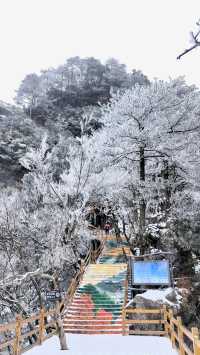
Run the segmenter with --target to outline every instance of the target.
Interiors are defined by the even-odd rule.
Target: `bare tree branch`
[[[200,46],[200,40],[199,42],[198,38],[200,34],[200,28],[195,35],[192,31],[191,34],[193,42],[193,44],[190,48],[186,49],[179,55],[178,55],[177,59],[180,60],[182,56],[183,56],[194,49]],[[199,26],[199,23],[196,24]]]

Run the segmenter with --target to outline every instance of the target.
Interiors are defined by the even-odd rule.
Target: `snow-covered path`
[[[55,336],[48,340],[44,342],[43,346],[36,346],[31,350],[27,352],[27,355],[177,355],[176,351],[172,349],[170,341],[166,338],[148,336],[132,336],[110,335],[73,335],[71,334],[67,336],[68,340],[68,344],[70,349],[67,351],[60,351],[59,348],[58,338]]]

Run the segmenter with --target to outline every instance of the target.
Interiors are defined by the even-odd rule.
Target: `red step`
[[[80,326],[84,325],[88,326],[86,325],[103,325],[101,326],[109,325],[109,324],[114,326],[118,325],[122,325],[122,321],[119,321],[113,322],[109,320],[100,320],[102,321],[96,320],[80,320],[82,321],[78,320],[67,320],[67,321],[65,320],[63,324],[64,324],[65,327],[67,323],[68,324],[77,324],[75,325],[79,324]]]

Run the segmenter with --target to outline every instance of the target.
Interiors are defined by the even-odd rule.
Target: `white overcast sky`
[[[200,86],[200,48],[183,57],[180,61],[175,60],[177,55],[189,45],[189,31],[195,29],[195,24],[200,16],[200,0],[194,0],[52,0],[0,0],[0,100],[11,102],[17,88],[20,82],[27,73],[38,72],[43,69],[64,63],[66,58],[78,55],[82,57],[93,56],[103,61],[110,57],[114,57],[127,65],[129,69],[133,68],[142,70],[151,79],[155,77],[165,79],[185,74],[187,82]]]

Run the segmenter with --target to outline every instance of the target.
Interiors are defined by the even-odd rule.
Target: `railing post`
[[[80,263],[81,261],[80,268],[80,276],[81,274],[80,279],[81,281],[82,279],[82,277],[84,273],[85,265],[82,259],[81,259]]]
[[[185,355],[185,353],[183,345],[184,340],[183,336],[182,325],[182,321],[181,317],[177,317],[178,325],[178,334],[179,350],[179,354],[181,355]]]
[[[199,332],[198,328],[194,327],[192,329],[193,341],[194,355],[200,355],[200,347],[199,336]]]
[[[45,315],[45,310],[42,308],[41,308],[39,316],[39,344],[41,345],[44,339],[45,323],[44,319]]]
[[[124,282],[125,284],[125,289],[124,300],[122,312],[122,335],[127,335],[129,334],[126,329],[126,308],[125,308],[127,303],[128,293],[128,269],[127,271],[126,278]]]
[[[200,353],[200,340],[198,340],[200,339],[196,340],[196,345],[195,343],[196,350],[195,348],[196,354],[194,355],[199,355]]]
[[[169,310],[170,318],[170,336],[171,338],[172,346],[175,347],[175,343],[174,328],[174,324],[172,319],[173,317],[173,311],[171,310]]]
[[[126,328],[126,313],[125,306],[123,306],[122,315],[122,334],[123,336],[127,335]]]
[[[168,328],[167,313],[167,308],[165,304],[163,307],[163,311],[164,325],[164,330],[166,335],[168,335]]]
[[[20,355],[21,351],[20,341],[21,337],[21,315],[17,315],[16,317],[16,321],[15,336],[16,340],[15,338],[14,351],[14,355]]]

